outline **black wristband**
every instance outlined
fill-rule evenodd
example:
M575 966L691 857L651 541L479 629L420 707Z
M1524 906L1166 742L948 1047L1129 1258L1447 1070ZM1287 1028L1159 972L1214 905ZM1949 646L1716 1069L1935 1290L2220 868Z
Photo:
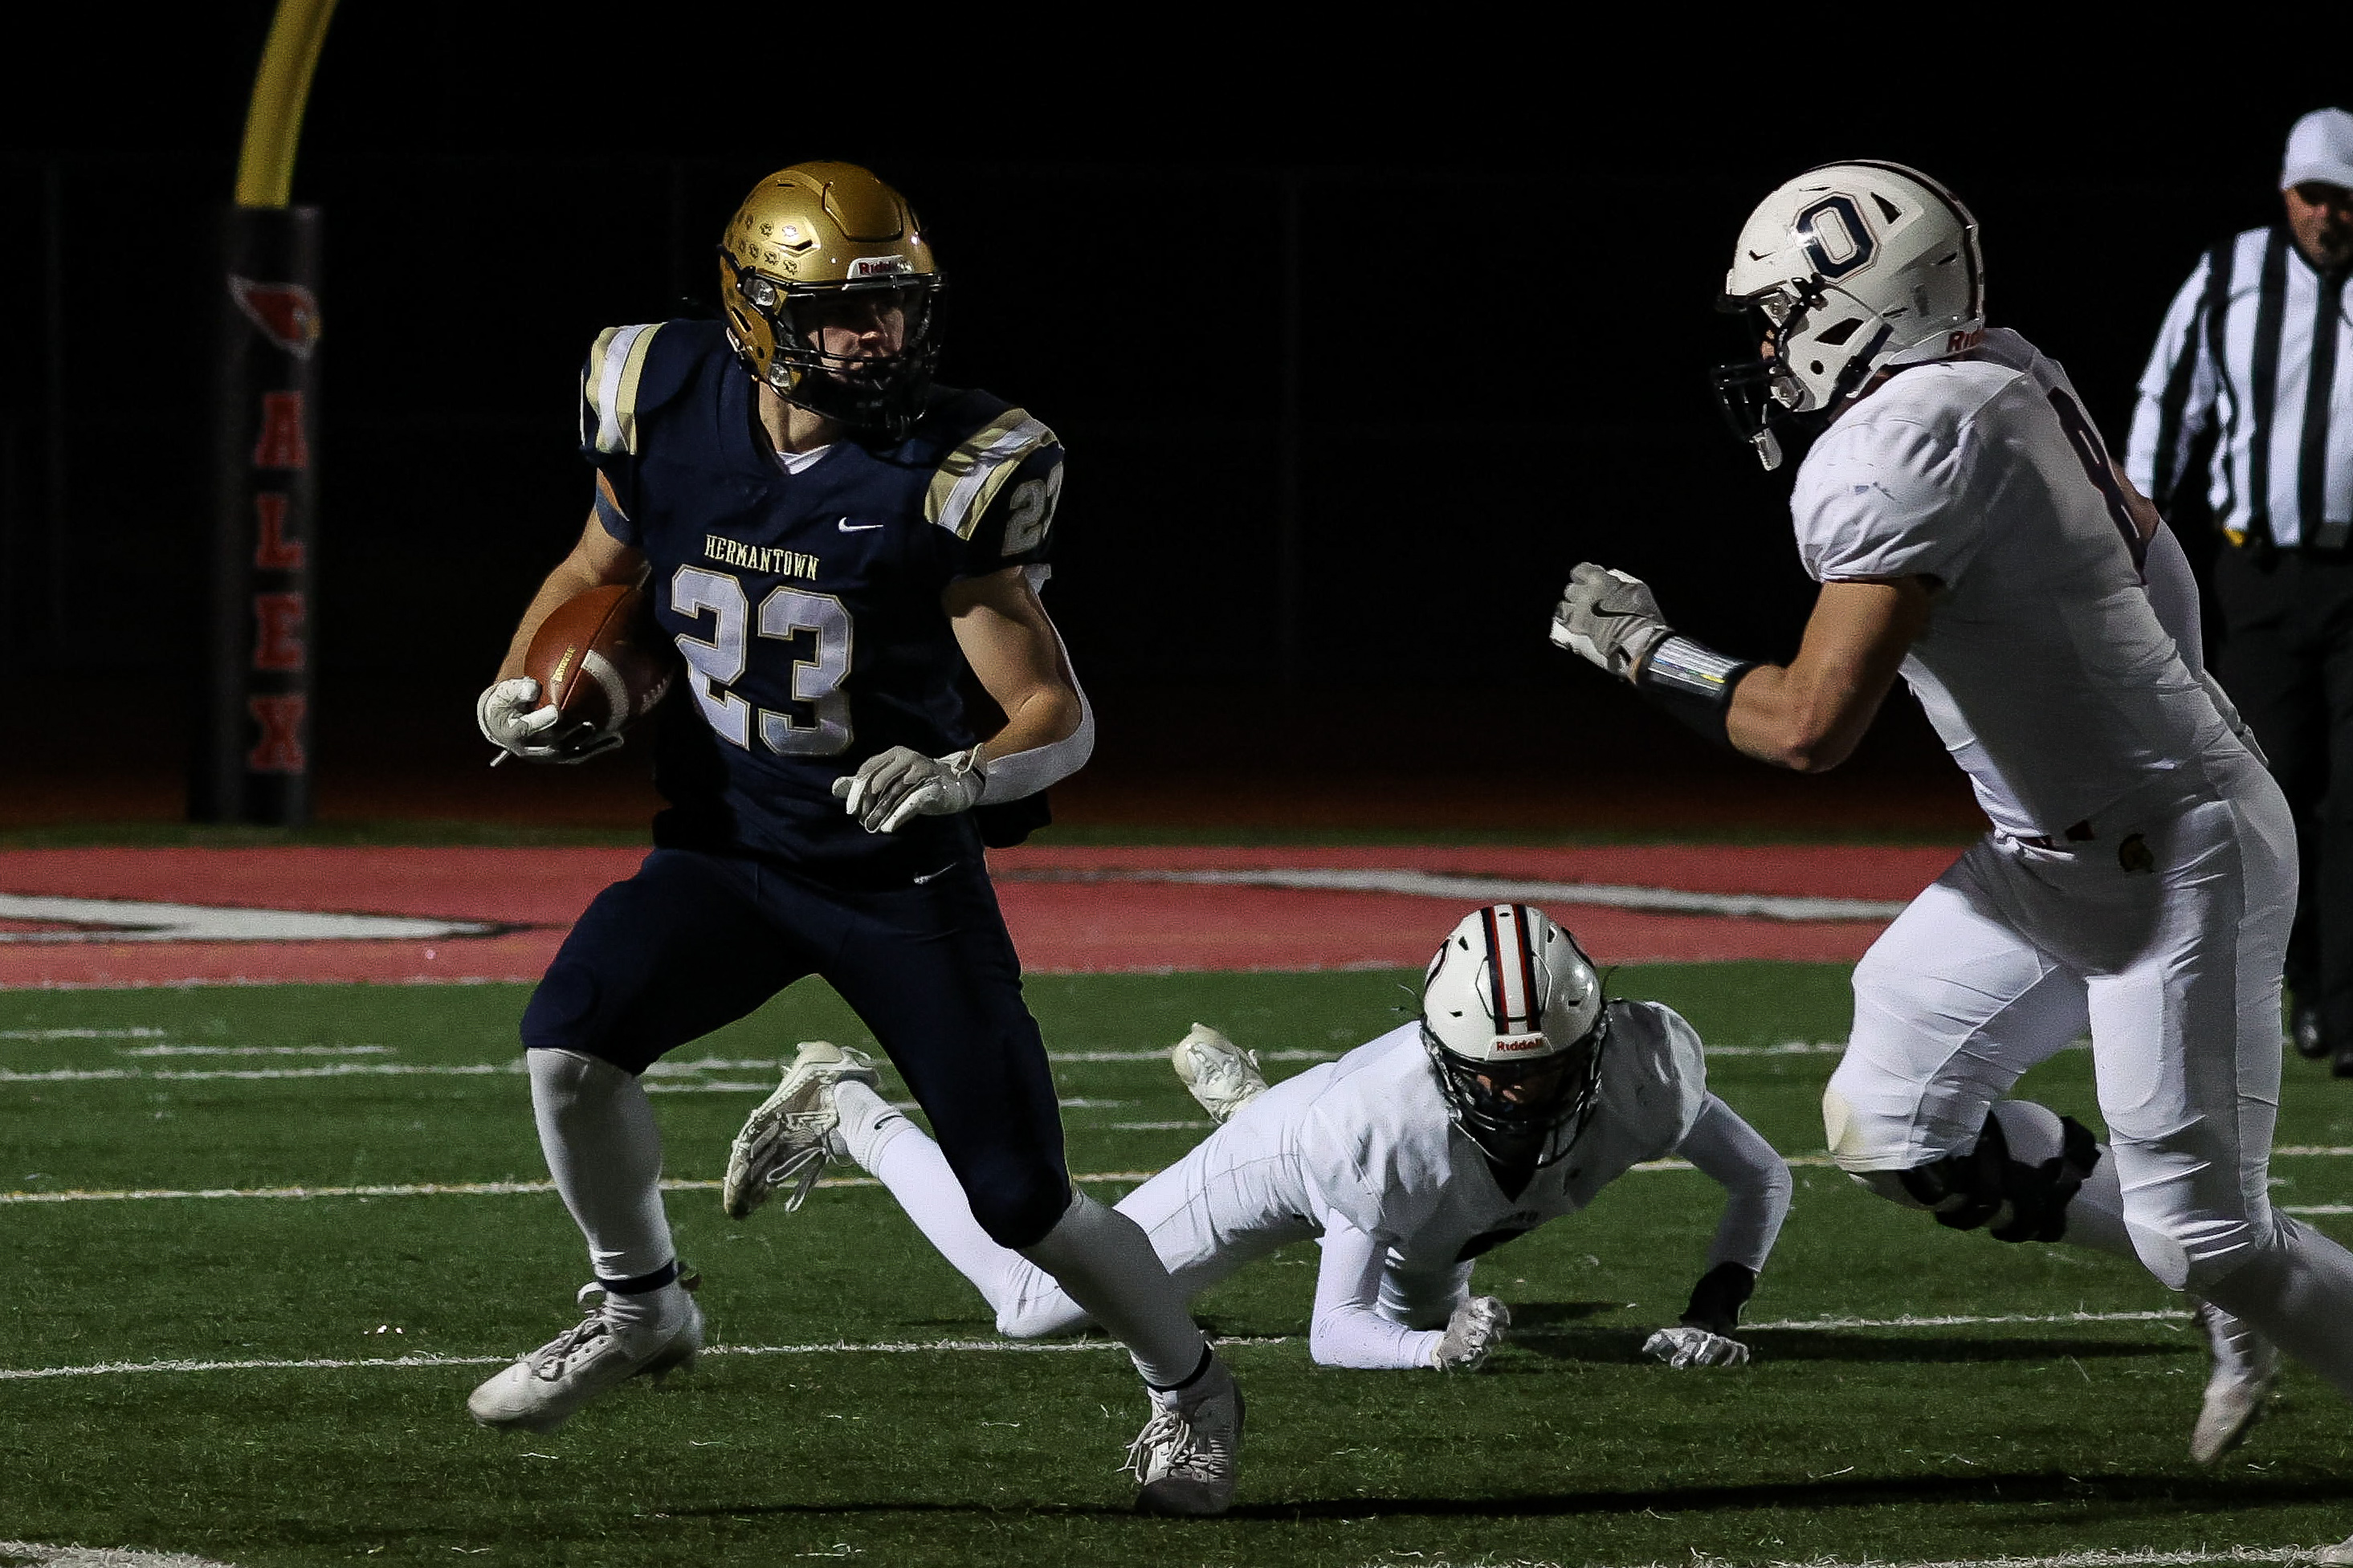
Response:
M1737 1328L1740 1310L1753 1294L1757 1277L1747 1267L1735 1262L1724 1262L1710 1269L1695 1285L1680 1323L1727 1337Z
M1734 659L1680 635L1669 635L1651 650L1632 680L1638 692L1705 738L1729 748L1728 713L1738 681L1759 662Z

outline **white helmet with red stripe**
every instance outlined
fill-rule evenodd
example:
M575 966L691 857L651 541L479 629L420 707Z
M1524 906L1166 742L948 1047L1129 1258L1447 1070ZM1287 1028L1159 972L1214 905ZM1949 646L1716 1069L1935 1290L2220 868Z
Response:
M1593 1111L1609 1017L1599 976L1570 934L1540 911L1524 905L1498 904L1468 914L1451 932L1427 970L1420 1029L1456 1124L1495 1161L1513 1165L1547 1165L1567 1153Z

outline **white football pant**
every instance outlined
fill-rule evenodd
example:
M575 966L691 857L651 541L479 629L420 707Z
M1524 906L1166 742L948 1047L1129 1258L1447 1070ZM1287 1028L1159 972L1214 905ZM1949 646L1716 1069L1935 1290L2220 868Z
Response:
M1188 1300L1243 1266L1285 1243L1314 1236L1314 1227L1286 1211L1292 1206L1271 1185L1284 1155L1275 1140L1255 1141L1230 1125L1219 1139L1199 1145L1122 1199L1114 1208L1142 1230L1183 1300ZM844 1134L853 1157L888 1187L929 1241L978 1289L995 1311L999 1332L1022 1339L1069 1332L1093 1320L1039 1263L995 1244L981 1231L936 1146L860 1085L839 1089Z
M2353 1337L2329 1329L2353 1320L2353 1254L2270 1207L2266 1177L2281 1084L2280 973L2296 895L2295 841L2284 799L2260 763L2235 748L2189 763L2174 800L2124 805L2095 819L2092 840L2043 848L1992 835L1979 841L1905 910L1856 968L1853 1037L1824 1096L1831 1154L1851 1173L1905 1172L1974 1148L1989 1109L2023 1074L2089 1028L2107 1146L2132 1251L2168 1288L2190 1290L2247 1321L2353 1397ZM2102 1201L2105 1181L2086 1184L2069 1213Z

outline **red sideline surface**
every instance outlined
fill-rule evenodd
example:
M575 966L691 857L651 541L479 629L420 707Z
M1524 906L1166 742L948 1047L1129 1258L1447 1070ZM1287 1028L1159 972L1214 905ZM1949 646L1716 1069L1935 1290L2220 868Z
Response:
M1006 915L1026 966L1033 972L1093 973L1206 969L1279 970L1419 965L1460 912L1454 900L1388 892L1185 885L1118 879L1122 871L1310 868L1394 869L1722 892L1900 900L1910 897L1951 862L1951 849L1812 846L1799 847L1023 847L991 856ZM609 848L320 848L33 850L0 852L0 892L448 918L524 927L496 935L438 942L0 943L0 987L241 983L534 981L573 920L601 888L633 872L643 851ZM1879 921L1790 921L1642 912L1579 905L1557 911L1602 963L1754 959L1852 961L1883 927ZM1109 880L1032 879L1108 872Z

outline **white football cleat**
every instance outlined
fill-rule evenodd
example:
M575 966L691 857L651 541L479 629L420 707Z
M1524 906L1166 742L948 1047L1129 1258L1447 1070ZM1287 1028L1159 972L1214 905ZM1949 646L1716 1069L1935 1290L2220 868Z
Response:
M1746 1365L1752 1356L1748 1346L1737 1340L1693 1325L1679 1325L1654 1331L1643 1343L1641 1352L1677 1370L1694 1367L1737 1367Z
M1152 1391L1155 1415L1130 1446L1124 1468L1134 1472L1139 1484L1136 1508L1146 1513L1211 1516L1226 1513L1233 1500L1244 1416L1244 1403L1240 1389L1223 1363L1213 1361L1198 1384L1183 1394Z
M2344 1542L2317 1549L2312 1560L2322 1568L2346 1568L2353 1563L2353 1537Z
M2207 1335L2211 1361L2210 1374L2190 1442L2190 1454L2195 1463L2210 1466L2240 1443L2261 1415L2280 1369L2280 1352L2253 1327L2204 1301L2195 1302L2195 1318Z
M677 1308L647 1323L611 1310L611 1297L595 1282L581 1288L577 1301L587 1310L582 1321L477 1386L467 1402L475 1421L491 1427L545 1433L562 1425L583 1405L638 1375L651 1375L658 1383L672 1371L691 1371L704 1343L704 1321L690 1293L699 1282L691 1273L680 1276Z
M723 1188L723 1205L729 1217L743 1220L787 1184L793 1187L785 1205L787 1213L801 1207L832 1153L828 1138L839 1123L830 1089L843 1080L875 1086L880 1080L868 1055L821 1041L801 1043L778 1088L751 1114L733 1142Z
M1197 1022L1170 1053L1175 1071L1199 1104L1217 1123L1223 1124L1242 1107L1269 1087L1260 1069L1255 1051L1244 1051L1219 1031Z
M1504 1341L1511 1321L1507 1305L1494 1297L1473 1297L1454 1309L1444 1333L1431 1353L1430 1365L1442 1372L1468 1372L1476 1370Z

